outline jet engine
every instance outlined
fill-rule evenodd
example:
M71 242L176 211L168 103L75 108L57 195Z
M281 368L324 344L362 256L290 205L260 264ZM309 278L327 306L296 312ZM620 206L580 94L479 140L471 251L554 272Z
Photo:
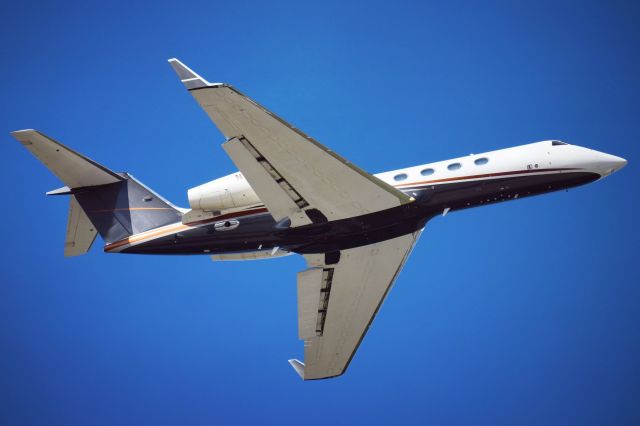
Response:
M193 210L217 211L248 206L260 203L260 200L240 171L230 175L219 178L188 190L188 199L190 206Z

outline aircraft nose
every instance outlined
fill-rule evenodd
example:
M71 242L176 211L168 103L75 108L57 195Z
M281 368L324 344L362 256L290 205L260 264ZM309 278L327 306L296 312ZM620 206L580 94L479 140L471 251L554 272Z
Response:
M602 176L607 176L621 169L626 166L627 160L623 158L608 154L604 153L599 153L600 155L599 161L601 170L603 171Z
M617 171L621 169L627 165L627 160L623 158L619 157L616 157L616 161L615 170Z

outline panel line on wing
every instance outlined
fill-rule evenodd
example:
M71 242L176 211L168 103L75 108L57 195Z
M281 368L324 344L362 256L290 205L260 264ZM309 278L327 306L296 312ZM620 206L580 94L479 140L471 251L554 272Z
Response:
M269 174L274 180L278 184L300 209L309 206L309 204L295 189L258 150L248 139L243 136L236 137L240 142L255 159Z

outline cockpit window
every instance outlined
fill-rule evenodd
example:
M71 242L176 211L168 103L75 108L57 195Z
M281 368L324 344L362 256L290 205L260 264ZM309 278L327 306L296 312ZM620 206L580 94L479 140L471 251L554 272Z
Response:
M559 141L556 140L552 141L552 146L569 145L569 144Z

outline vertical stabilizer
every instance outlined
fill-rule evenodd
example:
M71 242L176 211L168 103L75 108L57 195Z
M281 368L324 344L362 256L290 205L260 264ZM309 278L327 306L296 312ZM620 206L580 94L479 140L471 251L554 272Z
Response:
M84 254L90 249L97 232L107 244L157 227L181 221L182 211L127 173L116 173L45 135L35 130L12 131L12 135L67 186L47 193L49 195L71 195L69 214L65 244L65 256L74 256Z
M182 213L174 206L130 175L122 172L123 181L101 186L76 189L74 195L105 242L109 244L132 235L169 224L181 221Z

